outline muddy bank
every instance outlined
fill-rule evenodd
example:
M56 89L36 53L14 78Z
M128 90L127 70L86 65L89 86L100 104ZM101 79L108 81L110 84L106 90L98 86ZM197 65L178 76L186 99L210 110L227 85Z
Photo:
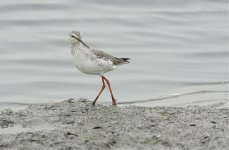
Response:
M84 99L75 100L74 98L60 103L56 103L33 105L29 105L26 109L18 111L13 111L9 109L1 111L0 116L0 149L156 149L225 149L229 147L229 122L229 109L220 107L225 103L219 103L207 106L171 107L157 107L149 108L133 106L126 106L120 107L97 105L95 107L91 106L91 102Z

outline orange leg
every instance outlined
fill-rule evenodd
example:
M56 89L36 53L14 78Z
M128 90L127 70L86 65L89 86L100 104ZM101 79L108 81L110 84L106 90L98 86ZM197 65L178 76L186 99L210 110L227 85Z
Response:
M115 102L118 101L114 99L116 98L114 98L112 90L110 84L109 80L103 76L101 76L103 80L105 80L109 88L110 93L112 98L112 104L114 105L118 104Z
M103 77L101 75L103 85L102 86L102 87L98 95L94 101L93 102L92 104L94 107L97 100L103 91L105 87L105 83Z

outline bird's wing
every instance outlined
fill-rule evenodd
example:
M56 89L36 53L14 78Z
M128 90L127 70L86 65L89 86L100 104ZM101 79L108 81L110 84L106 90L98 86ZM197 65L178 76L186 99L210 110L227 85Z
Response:
M91 51L95 54L97 58L105 60L109 60L113 62L112 63L115 65L119 65L127 63L129 63L129 58L118 58L104 52L100 50L91 49Z

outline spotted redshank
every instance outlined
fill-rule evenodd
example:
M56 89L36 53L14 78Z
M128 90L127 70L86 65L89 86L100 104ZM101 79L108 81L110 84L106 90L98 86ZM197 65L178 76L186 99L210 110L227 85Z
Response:
M104 52L100 50L92 49L86 44L82 41L82 33L78 31L73 31L68 35L70 35L71 51L71 53L73 57L73 62L76 67L79 70L85 74L100 75L102 80L102 88L93 102L92 105L94 105L106 86L105 83L107 84L109 89L112 100L112 104L114 105L118 104L115 102L118 101L114 98L110 83L108 79L104 76L105 73L111 71L115 69L120 65L129 63L129 58L118 58Z

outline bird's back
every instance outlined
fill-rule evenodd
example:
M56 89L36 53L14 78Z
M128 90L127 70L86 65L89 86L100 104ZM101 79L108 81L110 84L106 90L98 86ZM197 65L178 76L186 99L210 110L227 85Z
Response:
M118 58L104 52L100 50L92 49L90 50L95 54L98 59L103 59L107 61L111 60L110 61L114 64L112 65L120 65L129 63L129 58Z

